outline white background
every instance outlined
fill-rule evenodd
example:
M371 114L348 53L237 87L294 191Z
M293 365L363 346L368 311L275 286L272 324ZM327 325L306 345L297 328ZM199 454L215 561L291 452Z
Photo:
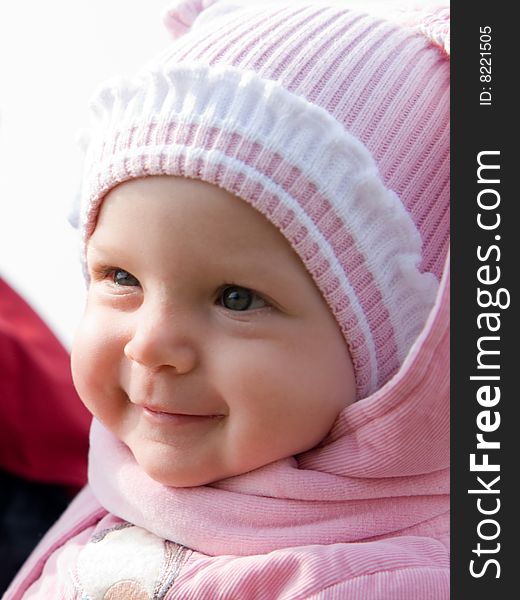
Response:
M69 207L76 192L80 167L80 153L76 144L76 132L87 125L88 101L101 82L115 75L130 75L168 43L168 35L162 24L162 15L169 2L165 0L26 0L2 2L0 9L0 273L39 313L68 349L83 308L85 288L81 272L76 234L67 221ZM385 12L393 2L362 0L343 0L344 5Z

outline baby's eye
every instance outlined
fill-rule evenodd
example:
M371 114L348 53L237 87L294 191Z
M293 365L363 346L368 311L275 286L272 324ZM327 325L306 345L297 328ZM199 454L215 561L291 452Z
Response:
M246 311L246 310L262 308L268 306L267 302L250 289L237 286L227 286L222 291L218 300L221 305L228 310L237 311Z
M113 269L111 273L111 277L113 281L116 285L123 286L139 286L140 284L138 280L130 273L124 270L120 269Z

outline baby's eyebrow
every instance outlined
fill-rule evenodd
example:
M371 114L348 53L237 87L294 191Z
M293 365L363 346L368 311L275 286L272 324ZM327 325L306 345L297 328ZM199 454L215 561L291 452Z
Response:
M90 253L94 253L96 255L113 255L122 254L125 250L125 249L106 242L101 242L93 241L88 243L87 248L87 257Z

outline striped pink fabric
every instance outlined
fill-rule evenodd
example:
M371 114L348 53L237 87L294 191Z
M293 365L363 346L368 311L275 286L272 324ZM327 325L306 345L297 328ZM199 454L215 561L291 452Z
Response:
M449 65L444 55L432 48L432 42L438 45L449 39L449 9L443 8L433 14L426 11L414 13L412 19L400 18L407 28L346 9L338 2L323 6L313 2L284 6L282 2L277 10L260 6L249 6L243 11L230 12L222 1L195 22L189 36L183 37L171 51L171 60L216 65L225 64L253 70L266 79L277 80L287 89L324 108L366 145L376 160L385 184L396 192L412 215L423 239L423 269L440 276L446 254L449 234ZM414 26L426 36L413 35Z
M432 304L448 244L449 126L449 62L430 39L414 30L350 11L337 4L292 3L286 6L243 5L237 8L222 0L205 9L202 2L183 2L168 13L167 23L178 39L134 80L108 84L93 102L94 121L88 148L80 220L86 242L94 227L102 197L116 184L134 177L162 174L197 178L219 185L253 205L277 226L299 254L333 312L346 339L355 368L358 398L365 398L386 382L398 369L423 326Z

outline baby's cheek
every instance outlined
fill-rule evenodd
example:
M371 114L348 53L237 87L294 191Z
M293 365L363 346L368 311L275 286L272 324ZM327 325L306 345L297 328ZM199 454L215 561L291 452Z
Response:
M83 319L79 327L74 340L71 353L71 365L73 380L79 395L88 408L92 410L92 400L99 395L114 376L109 376L114 370L112 364L115 358L114 343L110 341L110 329L99 320L86 315Z
M73 382L80 397L89 410L89 395L95 391L91 388L96 382L94 375L97 366L96 353L92 351L91 346L87 343L87 339L81 330L77 332L72 349L71 356L71 367Z

